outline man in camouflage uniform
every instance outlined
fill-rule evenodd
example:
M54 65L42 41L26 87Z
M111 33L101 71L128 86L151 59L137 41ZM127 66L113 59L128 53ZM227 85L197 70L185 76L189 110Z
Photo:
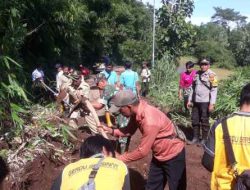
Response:
M217 89L218 83L216 78L216 74L211 70L210 69L210 61L207 59L202 59L199 63L200 67L200 70L196 73L195 78L192 85L192 90L189 96L187 105L188 107L192 107L192 116L193 136L194 136L192 141L191 144L196 144L200 142L200 128L201 126L202 133L201 138L202 136L201 144L205 144L204 143L207 138L208 132L210 128L209 121L209 113L213 111L217 96Z
M100 122L94 108L90 102L89 101L89 97L90 87L86 82L82 80L82 77L79 72L75 74L71 75L72 80L72 84L69 86L67 90L66 90L69 95L70 103L71 104L73 105L69 114L70 119L69 124L72 128L77 128L81 126L88 126L92 133L96 134L100 132L96 129L100 126ZM106 134L101 134L106 138L107 138Z
M101 74L97 75L97 82L96 80L97 85L100 90L100 98L96 101L92 103L95 109L99 110L105 107L106 111L108 111L113 115L115 116L116 123L118 128L122 128L127 126L129 119L128 119L120 114L119 112L119 108L116 107L113 103L113 98L114 96L118 91L115 86L115 85L108 84L108 83L107 79L103 73L99 73ZM118 150L116 150L123 154L128 149L129 141L128 137L123 137L118 139Z

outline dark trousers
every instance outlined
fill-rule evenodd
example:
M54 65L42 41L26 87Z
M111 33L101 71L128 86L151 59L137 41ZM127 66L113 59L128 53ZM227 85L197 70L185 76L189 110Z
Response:
M186 190L186 172L185 153L185 149L183 149L178 155L170 160L166 161L158 161L157 159L153 158L151 162L150 167L148 179L146 187L146 190L164 190L164 188L167 182L168 182L170 190Z
M141 91L141 95L145 97L146 97L147 93L148 95L149 89L149 82L142 82L141 84L142 86Z
M208 106L209 108L209 103L195 103L193 104L192 113L192 124L194 132L194 138L199 138L200 136L200 126L202 130L202 139L206 139L207 137L210 126L209 123L209 113Z
M187 105L189 96L188 98L188 96L184 96L183 98L184 100L184 104L185 112L188 112L189 111Z

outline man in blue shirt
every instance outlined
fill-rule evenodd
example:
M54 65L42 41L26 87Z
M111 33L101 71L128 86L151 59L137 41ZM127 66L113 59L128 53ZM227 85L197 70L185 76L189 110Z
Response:
M117 75L115 71L113 71L113 65L111 63L107 62L106 64L105 62L105 70L100 73L103 73L104 74L108 82L108 84L113 85L115 85L116 87L117 81Z
M126 62L125 65L125 71L121 74L120 79L121 90L122 89L128 89L133 91L133 93L139 95L140 93L139 94L140 89L138 73L134 71L131 69L132 65L132 63L130 62Z

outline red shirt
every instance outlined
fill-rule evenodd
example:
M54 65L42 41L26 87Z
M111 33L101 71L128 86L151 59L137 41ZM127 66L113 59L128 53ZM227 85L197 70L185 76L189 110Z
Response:
M135 133L138 127L142 135L141 140L139 145L136 149L131 152L126 153L117 158L123 161L128 162L138 160L148 155L148 154L152 148L153 155L157 160L161 161L165 161L169 160L174 157L181 152L184 147L184 142L177 138L169 139L165 138L161 139L155 139L168 136L175 135L174 127L172 121L162 112L158 109L152 106L147 104L147 102L140 100L139 106L137 112L135 116L131 117L129 123L127 127L118 130L114 130L114 136L129 136Z

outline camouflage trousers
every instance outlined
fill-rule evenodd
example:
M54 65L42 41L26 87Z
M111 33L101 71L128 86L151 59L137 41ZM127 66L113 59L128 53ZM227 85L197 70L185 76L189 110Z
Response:
M130 137L120 137L118 140L117 145L118 143L118 152L122 153L121 154L128 150L129 143L130 141ZM117 124L118 128L122 128L127 127L129 120L129 118L123 116L123 115L120 114L116 116Z

